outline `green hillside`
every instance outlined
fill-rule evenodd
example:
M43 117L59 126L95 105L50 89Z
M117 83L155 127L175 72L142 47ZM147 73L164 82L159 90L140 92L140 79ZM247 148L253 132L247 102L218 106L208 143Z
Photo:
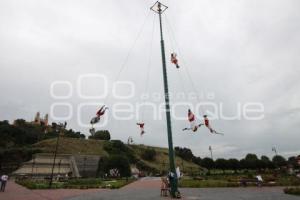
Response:
M125 145L128 149L131 157L135 157L139 164L145 165L144 168L148 169L152 169L151 171L161 172L162 171L167 171L168 167L168 149L165 148L153 147L142 145ZM87 140L83 139L71 138L60 138L59 144L58 153L65 154L83 154L94 155L107 156L110 154L105 149L106 144L110 143L110 141L105 141L89 139ZM200 167L192 162L186 161L176 156L176 165L188 173L199 173ZM48 139L37 143L32 146L39 149L46 153L50 153L54 152L55 147L56 143L56 139ZM154 149L156 153L155 158L151 161L143 159L142 154L148 149Z
M59 144L58 153L63 154L78 154L97 155L104 156L108 155L106 151L103 149L103 145L105 141L88 139L89 140L83 139L71 138L67 138L61 137L59 141ZM55 149L57 139L55 138L51 139L44 140L33 145L33 147L39 148L40 149L45 153L53 153Z

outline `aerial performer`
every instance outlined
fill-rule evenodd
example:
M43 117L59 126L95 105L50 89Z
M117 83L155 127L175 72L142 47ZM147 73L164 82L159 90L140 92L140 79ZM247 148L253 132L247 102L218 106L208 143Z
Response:
M137 123L137 124L139 127L141 131L141 134L140 132L141 136L145 133L144 128L145 123L141 122L142 123Z
M210 124L209 120L208 119L207 115L202 116L204 117L204 122L205 126L209 129L212 134L216 134L225 135L222 133L218 132L211 127Z
M179 68L180 66L179 67L176 53L171 53L171 63L175 64L176 68Z
M184 128L183 131L188 130L193 130L191 131L195 132L204 124L200 124L196 125L195 122L195 115L193 113L189 108L188 111L188 120L190 123L190 128Z
M106 105L104 105L97 111L96 116L91 119L90 123L93 125L99 122L102 115L104 115L106 110L109 108L104 106Z

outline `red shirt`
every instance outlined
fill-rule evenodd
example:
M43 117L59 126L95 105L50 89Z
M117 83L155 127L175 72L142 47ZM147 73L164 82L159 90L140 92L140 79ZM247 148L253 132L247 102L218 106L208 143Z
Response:
M144 123L138 123L137 125L141 126L140 127L140 128L144 128Z
M205 120L205 125L208 126L209 125L209 121L206 117L205 119L204 122Z
M195 115L191 112L189 112L188 115L188 120L191 122L195 120Z

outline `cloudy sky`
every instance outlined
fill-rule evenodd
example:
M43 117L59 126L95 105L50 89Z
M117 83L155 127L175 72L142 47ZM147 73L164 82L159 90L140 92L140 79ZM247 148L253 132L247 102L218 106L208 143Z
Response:
M165 115L160 119L155 115L164 100L156 97L163 92L158 16L148 8L153 5L154 1L144 0L121 1L117 0L29 0L25 1L3 0L0 3L0 120L22 118L31 121L38 110L43 115L49 113L52 121L67 119L70 128L89 134L89 120L101 104L107 104L110 108L102 125L96 129L109 129L113 138L125 141L131 135L136 143L167 147ZM181 129L189 125L186 119L172 118L172 125L174 145L191 148L196 155L202 157L209 156L208 146L212 146L215 157L242 157L249 152L264 155L272 156L271 146L276 146L279 153L287 157L296 154L300 154L299 140L300 110L300 71L299 67L300 33L300 2L296 0L259 0L231 1L192 0L187 1L171 0L162 2L170 7L163 15L164 35L166 48L167 64L170 92L175 95L171 98L172 105L180 105L171 111L181 118L186 118L188 106L193 108L202 103L201 109L194 109L200 123L203 112L214 118L211 122L215 129L225 133L224 137L210 134L204 127L196 133L182 132ZM262 119L250 120L245 117L245 105L255 103L263 106ZM177 52L181 68L177 69L169 62L170 52ZM135 123L139 120L146 121L146 134L140 138L138 129ZM197 98L182 98L174 97L180 93L186 95L197 92ZM152 111L149 107L139 108L141 103L151 103L157 106ZM117 94L127 98L116 98L113 92L113 84ZM127 120L116 119L116 115L131 118ZM120 82L117 86L116 81L129 81L132 85ZM150 98L144 100L143 95L150 94ZM121 106L124 112L120 114Z

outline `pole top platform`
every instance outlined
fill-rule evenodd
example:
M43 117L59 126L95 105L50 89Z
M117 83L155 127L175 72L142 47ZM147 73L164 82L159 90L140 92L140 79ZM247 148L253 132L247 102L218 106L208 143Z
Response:
M158 1L151 7L150 8L151 10L159 14L163 13L167 8L168 10L168 7L160 2Z

